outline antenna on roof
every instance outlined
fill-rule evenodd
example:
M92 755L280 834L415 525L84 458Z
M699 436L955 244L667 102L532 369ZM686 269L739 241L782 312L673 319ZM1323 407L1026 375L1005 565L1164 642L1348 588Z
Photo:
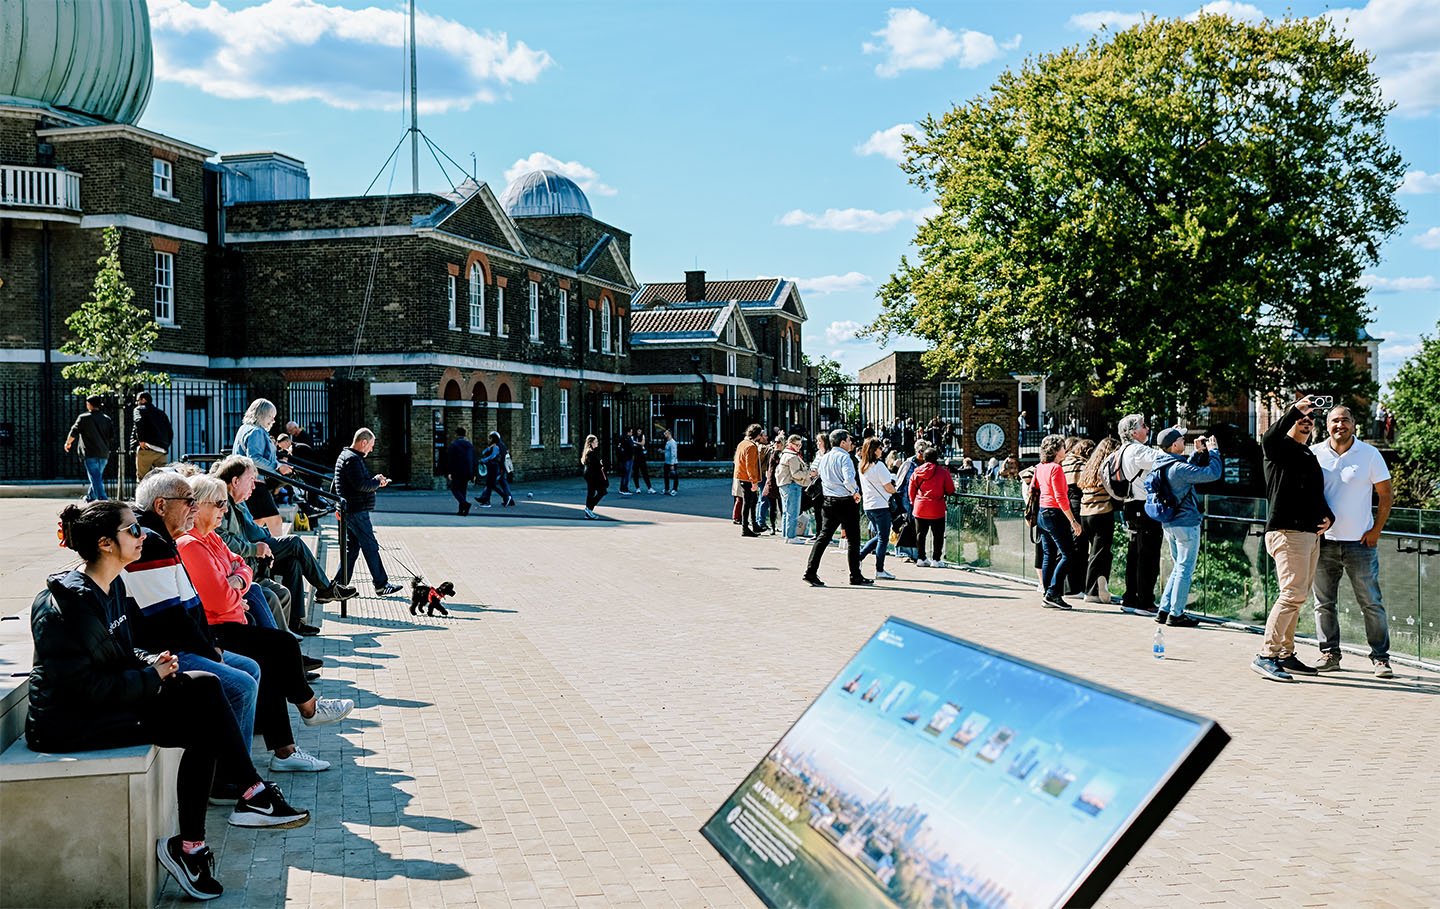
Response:
M419 194L418 173L418 149L419 141L416 75L417 70L416 49L415 0L410 0L409 21L410 65L410 97L411 117L410 134L412 149L412 193Z

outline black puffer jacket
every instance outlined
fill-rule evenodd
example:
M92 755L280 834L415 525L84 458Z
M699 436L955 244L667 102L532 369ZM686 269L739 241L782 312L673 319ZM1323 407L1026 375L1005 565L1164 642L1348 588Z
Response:
M380 487L380 483L370 472L362 454L351 447L345 447L338 456L334 472L334 492L344 497L348 513L356 513L375 510L376 492Z
M132 647L123 578L117 578L107 596L91 579L78 569L49 577L46 590L36 597L30 613L35 656L30 679L26 740L36 751L65 751L76 743L105 738L109 733L138 725L140 705L160 692L161 679L150 665L158 658Z

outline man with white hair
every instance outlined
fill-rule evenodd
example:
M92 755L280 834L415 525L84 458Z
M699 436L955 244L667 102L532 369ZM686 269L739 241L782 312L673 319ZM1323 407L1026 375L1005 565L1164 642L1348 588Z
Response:
M1145 513L1145 480L1161 455L1159 450L1149 445L1150 429L1143 414L1130 414L1121 420L1117 428L1122 447L1118 458L1122 476L1128 481L1130 494L1123 504L1123 514L1128 536L1126 572L1126 587L1121 606L1123 612L1156 616L1155 592L1158 581L1163 537L1163 526Z

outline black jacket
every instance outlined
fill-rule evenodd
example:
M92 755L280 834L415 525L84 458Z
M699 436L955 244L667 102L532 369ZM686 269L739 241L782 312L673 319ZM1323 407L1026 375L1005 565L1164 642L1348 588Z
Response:
M374 509L379 482L367 467L363 455L352 447L347 447L342 450L337 459L334 472L334 491L346 499L346 510L350 513L357 513Z
M69 437L78 439L78 456L88 459L104 459L109 457L115 434L113 421L102 412L87 410L79 415L69 431Z
M108 733L138 725L141 704L160 692L161 679L150 665L157 658L132 646L123 577L116 580L108 596L91 579L78 569L48 577L46 590L35 598L30 615L35 657L30 678L26 739L33 751L71 750L72 744L104 737Z
M587 453L582 462L584 476L588 486L595 488L608 488L608 481L606 477L604 461L597 448Z
M1263 464L1268 504L1266 530L1293 530L1317 532L1319 524L1327 518L1333 521L1334 516L1325 499L1323 472L1315 456L1308 446L1292 439L1287 434L1301 416L1301 412L1292 405L1281 419L1267 430L1262 439Z
M128 566L122 576L126 579L127 602L131 616L131 633L138 646L150 652L191 653L217 662L221 659L200 599L180 559L177 547L166 529L162 518L153 512L140 511L137 520L148 532L143 542L140 559Z
M166 414L152 404L141 404L134 407L130 450L134 451L138 449L141 442L153 447L169 451L173 441L173 429Z
M461 437L455 439L449 444L447 452L447 471L451 478L459 477L468 480L476 475L476 455L472 443L467 439Z

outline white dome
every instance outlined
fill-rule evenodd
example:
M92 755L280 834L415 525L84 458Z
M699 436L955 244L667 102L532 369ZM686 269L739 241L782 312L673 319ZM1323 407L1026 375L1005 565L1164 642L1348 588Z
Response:
M151 91L153 63L148 11L145 0L5 0L3 20L0 24L0 99L6 102L72 111L103 121L133 124L143 113Z
M514 217L578 214L593 217L591 207L584 193L574 181L551 170L539 170L522 175L509 184L499 200L501 205L509 216Z

